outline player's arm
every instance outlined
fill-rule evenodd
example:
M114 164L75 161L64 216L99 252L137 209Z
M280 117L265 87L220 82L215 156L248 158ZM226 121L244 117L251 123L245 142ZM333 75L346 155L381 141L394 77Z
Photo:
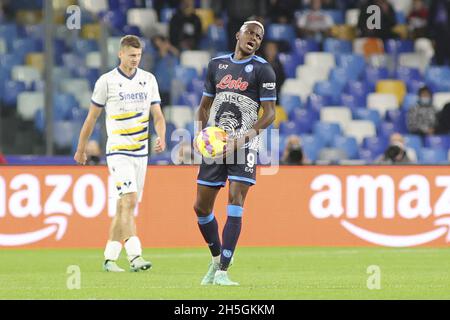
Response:
M150 109L151 115L153 119L153 122L156 133L158 137L156 141L156 144L154 150L155 152L159 153L164 151L166 147L165 137L166 135L166 124L164 116L162 112L160 104L153 104Z
M87 159L86 151L86 146L95 126L96 122L98 118L102 112L103 108L99 107L92 103L91 103L88 114L86 118L80 133L77 150L74 156L74 160L79 164L85 164Z
M269 101L262 101L261 104L261 108L263 109L263 113L261 117L254 125L252 129L245 136L245 138L246 142L247 142L257 136L260 132L260 131L265 129L271 125L274 122L275 118L275 103L274 99Z
M201 98L200 106L197 112L196 113L195 119L199 124L198 132L199 131L200 131L204 128L205 128L210 116L210 111L214 98L209 96L203 95L202 100Z

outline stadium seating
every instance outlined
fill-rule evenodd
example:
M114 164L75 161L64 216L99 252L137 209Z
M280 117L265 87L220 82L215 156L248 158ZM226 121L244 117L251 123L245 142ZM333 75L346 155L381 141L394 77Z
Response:
M347 124L344 128L344 133L348 136L354 137L358 143L360 145L364 138L368 137L372 137L376 135L376 128L374 124L370 121L364 120L353 120Z
M404 97L406 93L406 87L403 81L397 80L382 80L377 82L376 87L376 92L378 93L382 93L393 94L397 97L397 102L399 105L402 104Z
M450 103L450 92L437 92L433 94L433 104L437 111L440 111L446 104Z
M320 111L320 120L324 122L331 122L338 123L342 129L343 128L346 127L349 122L352 121L352 115L350 109L346 107L340 106L342 107L323 107Z
M151 8L134 8L127 11L127 23L130 25L138 26L141 32L147 37L151 37L155 32L154 26L158 20L157 14L155 10Z
M447 152L442 149L426 148L421 148L418 153L418 160L423 164L448 164L448 157Z
M204 68L206 68L211 58L209 52L205 51L186 50L181 53L180 61L182 66L195 68L197 70L198 76L202 74Z
M17 97L17 111L20 117L24 120L30 120L34 119L35 114L37 110L44 108L44 94L40 92L21 92Z
M371 109L374 109L378 111L382 117L384 116L387 110L398 109L399 106L397 98L394 94L386 93L370 93L367 97L367 107Z

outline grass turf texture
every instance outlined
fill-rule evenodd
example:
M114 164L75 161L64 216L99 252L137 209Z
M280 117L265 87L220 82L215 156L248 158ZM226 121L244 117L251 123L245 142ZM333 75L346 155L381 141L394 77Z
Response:
M373 248L326 248L284 247L279 248L238 248L234 265L228 270L232 280L240 282L241 286L235 287L200 286L200 282L207 269L210 258L205 248L185 249L146 249L143 256L153 262L153 269L145 272L107 273L102 271L103 249L76 249L0 250L0 299L190 299L375 299L450 299L450 249L423 248L401 249ZM381 290L371 290L367 289L367 267L375 264L381 269ZM66 272L69 265L78 265L81 270L81 290L68 290L66 283L71 275ZM129 269L123 252L118 264Z

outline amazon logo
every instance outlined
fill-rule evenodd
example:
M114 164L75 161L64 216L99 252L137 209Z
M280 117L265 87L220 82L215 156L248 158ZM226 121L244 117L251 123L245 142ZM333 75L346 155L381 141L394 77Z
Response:
M372 244L389 247L409 247L427 244L440 238L447 243L450 242L450 176L442 175L436 176L433 181L423 175L417 174L410 174L395 180L391 175L349 175L344 179L332 174L323 174L314 178L310 184L310 188L313 194L309 202L309 212L315 218L321 220L335 219L339 226L354 236ZM390 231L381 232L379 223L376 231L370 227L376 221L381 221L384 228ZM415 222L418 224L405 235L404 226ZM402 227L402 232L395 232L394 226ZM431 190L439 190L439 195L432 194ZM417 232L418 228L423 231Z

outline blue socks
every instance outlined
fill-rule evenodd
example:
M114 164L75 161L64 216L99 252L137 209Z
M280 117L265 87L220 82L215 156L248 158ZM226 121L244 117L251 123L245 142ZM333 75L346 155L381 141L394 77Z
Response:
M227 215L228 217L222 233L222 241L223 239L222 251L220 259L220 270L227 270L234 252L236 246L238 241L241 230L243 209L241 206L233 205L227 205Z
M218 229L218 224L216 219L213 213L210 213L207 217L202 217L198 216L198 225L202 235L204 239L208 245L210 250L213 257L221 255L221 246Z

